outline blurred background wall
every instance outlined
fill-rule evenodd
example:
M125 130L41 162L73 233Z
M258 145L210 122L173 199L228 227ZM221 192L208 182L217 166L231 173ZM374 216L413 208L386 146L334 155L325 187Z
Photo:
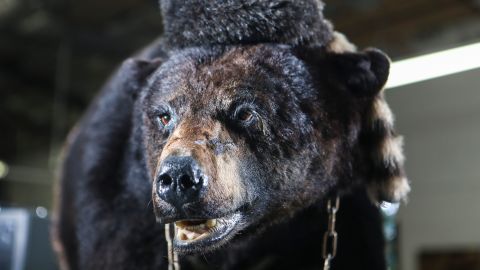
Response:
M397 118L397 128L405 137L405 148L407 159L407 171L412 182L412 189L408 204L401 208L399 214L399 228L400 260L402 269L435 270L480 270L480 87L480 70L475 70L388 90L387 97ZM430 262L428 256L437 256L438 258Z
M21 207L32 209L43 205L48 211L52 204L55 171L65 137L113 69L124 59L162 33L161 19L155 0L0 0L0 207ZM480 71L476 70L416 84L387 90L387 96L396 114L399 132L406 135L407 168L414 187L409 204L400 210L398 238L400 265L405 270L420 269L422 256L446 252L446 256L467 250L474 255L480 248L480 149L480 95L479 91ZM414 0L404 1L382 0L325 0L327 17L334 22L337 30L343 32L361 48L374 45L388 53L394 61L444 49L480 41L480 0Z

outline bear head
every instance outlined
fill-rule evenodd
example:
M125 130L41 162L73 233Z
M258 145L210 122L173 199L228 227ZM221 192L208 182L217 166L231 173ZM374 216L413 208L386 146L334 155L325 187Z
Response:
M145 162L151 181L154 210L158 223L175 223L174 247L180 254L210 251L228 242L240 232L244 235L254 234L325 198L331 191L346 192L353 187L366 186L375 201L399 201L408 191L408 183L404 176L401 140L393 130L393 118L381 92L388 77L389 59L380 51L372 49L361 52L349 50L332 43L330 47L297 50L295 46L267 44L187 48L171 52L161 65L156 60L150 63L148 81L141 89L135 106L136 128L141 134ZM149 64L139 60L138 69L146 69Z

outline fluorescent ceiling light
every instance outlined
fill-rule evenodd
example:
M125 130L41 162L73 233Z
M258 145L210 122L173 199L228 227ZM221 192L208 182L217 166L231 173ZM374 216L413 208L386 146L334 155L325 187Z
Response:
M390 71L390 77L385 88L392 88L414 83L449 75L478 68L480 67L480 43L474 44L447 50L430 54L403 60L392 63Z

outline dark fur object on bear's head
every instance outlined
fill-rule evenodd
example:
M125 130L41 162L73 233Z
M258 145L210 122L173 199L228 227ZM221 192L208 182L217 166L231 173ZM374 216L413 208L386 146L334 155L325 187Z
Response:
M277 43L306 46L323 46L332 39L333 29L330 23L324 19L322 12L324 4L318 0L213 0L209 1L201 0L187 0L183 1L167 0L160 0L163 16L165 36L169 47L180 48L195 46L220 44L224 45L262 43Z

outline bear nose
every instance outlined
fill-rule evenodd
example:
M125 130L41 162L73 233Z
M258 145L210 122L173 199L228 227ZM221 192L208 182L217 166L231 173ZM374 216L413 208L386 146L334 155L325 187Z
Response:
M191 157L184 157L172 156L164 160L159 171L160 172L157 178L157 195L163 200L177 207L180 207L187 203L198 201L202 193L206 186L207 181L205 176L195 160Z

